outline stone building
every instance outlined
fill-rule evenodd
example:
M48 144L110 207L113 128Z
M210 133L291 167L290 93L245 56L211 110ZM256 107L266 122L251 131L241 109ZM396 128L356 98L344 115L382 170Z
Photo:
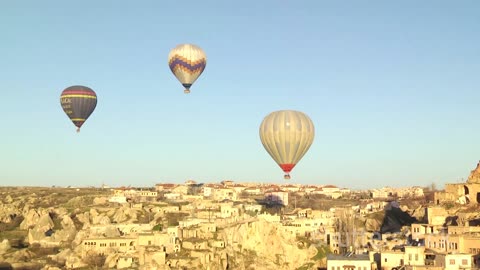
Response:
M456 202L462 204L476 204L480 203L480 161L474 170L472 170L466 182L466 183L445 184L445 191L441 192L436 192L434 196L436 205L445 202Z
M370 260L369 255L359 254L351 254L343 255L327 254L327 270L372 270L372 263Z
M425 246L405 246L403 251L382 251L380 256L380 260L376 262L380 270L387 270L398 269L408 265L413 266L420 266L425 265Z

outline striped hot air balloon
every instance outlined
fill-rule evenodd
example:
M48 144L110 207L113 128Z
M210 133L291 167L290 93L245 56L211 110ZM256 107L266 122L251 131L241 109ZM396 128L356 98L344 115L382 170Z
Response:
M285 173L284 179L290 179L290 173L296 165L306 153L310 147L314 139L314 125L310 118L302 112L290 110L274 111L265 117L260 126L260 138L263 145L266 150Z
M168 59L168 63L171 70L175 76L185 88L184 93L190 93L190 88L194 82L195 82L205 69L207 60L205 52L199 47L195 45L191 44L181 44L172 49L169 54Z
M60 101L62 108L67 115L73 123L77 128L77 132L79 132L81 127L93 112L95 110L97 102L97 97L95 92L91 89L87 87L83 86L75 85L67 88L62 92L60 97Z

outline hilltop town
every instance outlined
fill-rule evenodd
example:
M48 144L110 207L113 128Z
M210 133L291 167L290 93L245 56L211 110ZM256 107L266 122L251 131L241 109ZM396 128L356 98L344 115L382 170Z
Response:
M137 188L123 187L80 188L76 187L0 187L0 269L211 269L326 269L331 270L366 269L474 269L480 267L480 162L464 183L447 184L444 190L437 190L433 187L384 188L369 190L352 190L332 185L315 185L240 183L226 180L218 183L200 183L190 180L183 184L159 183L152 187Z

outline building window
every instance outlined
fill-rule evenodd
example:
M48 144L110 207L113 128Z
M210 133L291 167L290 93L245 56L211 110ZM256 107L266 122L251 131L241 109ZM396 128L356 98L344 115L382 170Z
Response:
M419 257L419 255L417 254L415 254L415 261L418 261Z
M332 265L331 270L335 270L335 267L333 266Z
M455 265L455 259L450 259L450 265Z
M468 260L466 259L462 259L462 265L467 265L468 264Z
M409 261L412 261L412 254L408 254Z
M385 260L386 263L388 261L386 257Z

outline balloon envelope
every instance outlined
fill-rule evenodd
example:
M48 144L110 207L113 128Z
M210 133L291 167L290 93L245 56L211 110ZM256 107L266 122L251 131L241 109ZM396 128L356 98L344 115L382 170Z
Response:
M260 126L260 139L265 149L285 173L285 180L290 178L289 174L296 165L306 153L310 147L314 139L314 125L310 118L302 112L290 110L282 110L273 112L266 116Z
M97 101L97 97L95 92L91 89L87 87L83 86L75 85L77 86L71 86L62 91L60 98L61 107L76 127L78 131L93 112L96 107Z
M175 76L185 88L184 92L189 93L192 85L198 78L202 73L206 66L207 58L205 52L199 47L195 45L191 44L181 44L172 49L169 54L168 58L168 62L170 69Z

